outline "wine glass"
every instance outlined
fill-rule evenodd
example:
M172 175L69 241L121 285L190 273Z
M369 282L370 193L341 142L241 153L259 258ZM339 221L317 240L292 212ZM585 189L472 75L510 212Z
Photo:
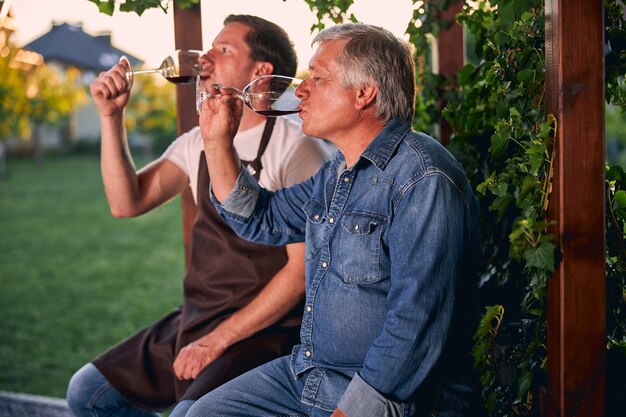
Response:
M243 90L218 84L212 84L210 87L214 89L230 90L236 97L240 99L252 110L264 116L273 117L297 113L300 100L295 94L295 90L302 81L296 78L286 76L271 74L273 75L263 75L249 83ZM212 93L205 87L201 76L196 76L196 108L199 115L204 101L212 96Z
M135 75L139 74L158 73L162 75L166 80L176 84L192 84L202 69L198 59L204 53L199 50L192 50L182 49L175 51L163 60L159 68L140 70L134 70L130 61L126 56L121 56L119 62L124 63L127 68L126 77L128 90L132 87Z

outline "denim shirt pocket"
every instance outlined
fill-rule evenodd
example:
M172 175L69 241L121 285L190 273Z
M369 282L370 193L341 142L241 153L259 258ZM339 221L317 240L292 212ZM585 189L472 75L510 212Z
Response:
M321 247L324 239L324 225L326 221L326 209L324 204L319 199L313 198L303 205L303 210L307 218L305 234L306 232L306 244L305 261L311 260L317 253Z
M338 236L338 247L342 254L339 269L342 280L347 283L365 283L378 281L381 276L381 268L380 261L382 246L382 235L387 218L384 216L368 212L348 211L342 217L340 223L342 227Z

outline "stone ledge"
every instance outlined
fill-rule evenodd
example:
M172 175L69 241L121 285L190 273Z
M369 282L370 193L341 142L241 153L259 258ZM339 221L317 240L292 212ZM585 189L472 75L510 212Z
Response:
M35 395L0 391L0 417L74 417L68 407L65 399L48 397Z

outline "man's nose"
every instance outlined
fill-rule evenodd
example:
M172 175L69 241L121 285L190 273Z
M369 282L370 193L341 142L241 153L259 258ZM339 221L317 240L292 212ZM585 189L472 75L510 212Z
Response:
M295 96L302 100L305 94L305 91L308 77L307 77L297 86L294 92Z

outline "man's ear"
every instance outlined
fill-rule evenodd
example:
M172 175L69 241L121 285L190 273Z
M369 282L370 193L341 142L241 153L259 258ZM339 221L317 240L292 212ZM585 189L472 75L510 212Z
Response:
M257 66L254 76L259 77L265 75L269 75L273 73L274 69L273 64L269 62L263 61L264 62L259 62L258 61Z
M377 87L373 85L366 85L368 86L361 87L356 89L356 94L355 107L360 110L360 109L364 109L371 105L374 105L378 91Z

